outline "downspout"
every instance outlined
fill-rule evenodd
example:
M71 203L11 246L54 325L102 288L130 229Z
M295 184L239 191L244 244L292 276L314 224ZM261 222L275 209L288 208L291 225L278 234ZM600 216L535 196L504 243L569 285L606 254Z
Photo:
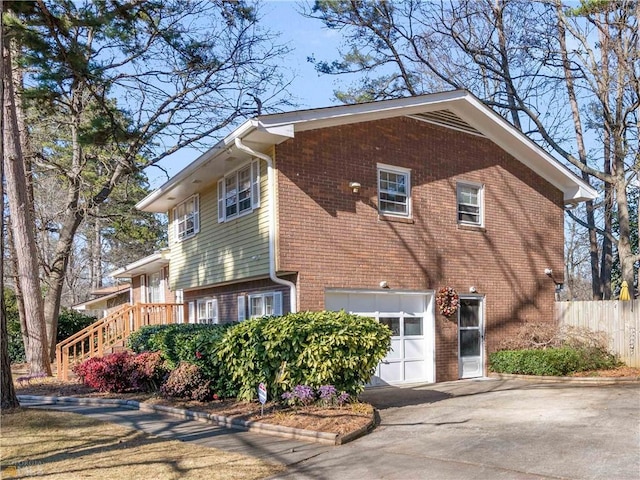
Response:
M273 160L270 156L254 150L242 143L241 138L235 137L235 145L239 150L266 161L267 166L268 199L270 212L268 241L269 261L269 275L271 280L275 283L289 287L290 291L290 313L297 313L297 291L296 286L293 282L277 277L276 272L275 245L276 204L275 191L275 178L273 164Z

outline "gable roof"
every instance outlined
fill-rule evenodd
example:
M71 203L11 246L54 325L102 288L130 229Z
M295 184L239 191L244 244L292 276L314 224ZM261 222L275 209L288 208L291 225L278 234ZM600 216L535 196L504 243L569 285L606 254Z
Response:
M335 106L259 116L246 121L231 133L136 205L138 209L154 212L165 212L204 187L222 177L229 168L244 161L247 155L235 147L235 139L239 138L254 150L264 151L303 131L404 116L450 128L469 134L487 138L563 192L565 203L572 204L597 197L598 192L498 114L484 104L475 96L463 89L446 92L359 104Z

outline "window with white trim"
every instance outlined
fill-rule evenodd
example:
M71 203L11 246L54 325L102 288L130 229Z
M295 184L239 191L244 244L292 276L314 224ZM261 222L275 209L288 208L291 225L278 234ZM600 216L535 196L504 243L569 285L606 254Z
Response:
M206 324L215 324L219 323L218 318L218 306L217 299L201 299L197 301L197 323Z
M264 293L248 295L249 316L250 318L266 316L275 316L282 315L282 292L266 292Z
M478 184L457 182L457 213L458 223L464 225L483 226L483 186Z
M234 172L226 176L218 182L218 222L223 222L249 213L260 206L260 170L259 161L256 160Z
M173 209L173 217L176 239L179 241L195 236L199 230L199 195L193 195L185 201L181 203Z
M378 197L379 213L383 214L409 217L410 213L410 170L397 167L382 165L378 165Z

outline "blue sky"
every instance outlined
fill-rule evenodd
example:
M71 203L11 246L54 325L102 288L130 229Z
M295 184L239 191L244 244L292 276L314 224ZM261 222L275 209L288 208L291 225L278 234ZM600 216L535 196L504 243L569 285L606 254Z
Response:
M295 1L271 0L262 3L263 25L270 30L280 34L280 43L287 45L291 50L285 61L284 74L295 77L288 91L300 109L329 106L337 103L333 97L333 92L339 79L333 76L319 75L312 64L307 61L307 57L314 56L320 60L333 60L338 58L338 49L341 43L341 33L325 28L319 20L306 18L299 14L300 3ZM189 163L197 158L203 152L193 149L184 149L158 163L171 178ZM150 167L147 172L152 188L157 188L167 180L167 175L157 168ZM219 138L211 138L211 147L217 142Z

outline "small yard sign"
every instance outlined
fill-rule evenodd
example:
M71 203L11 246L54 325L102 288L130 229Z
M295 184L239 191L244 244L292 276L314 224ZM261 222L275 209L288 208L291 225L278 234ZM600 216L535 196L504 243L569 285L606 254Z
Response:
M258 397L261 404L261 417L263 414L264 404L266 403L267 399L267 389L265 384L264 383L260 383L258 387Z

